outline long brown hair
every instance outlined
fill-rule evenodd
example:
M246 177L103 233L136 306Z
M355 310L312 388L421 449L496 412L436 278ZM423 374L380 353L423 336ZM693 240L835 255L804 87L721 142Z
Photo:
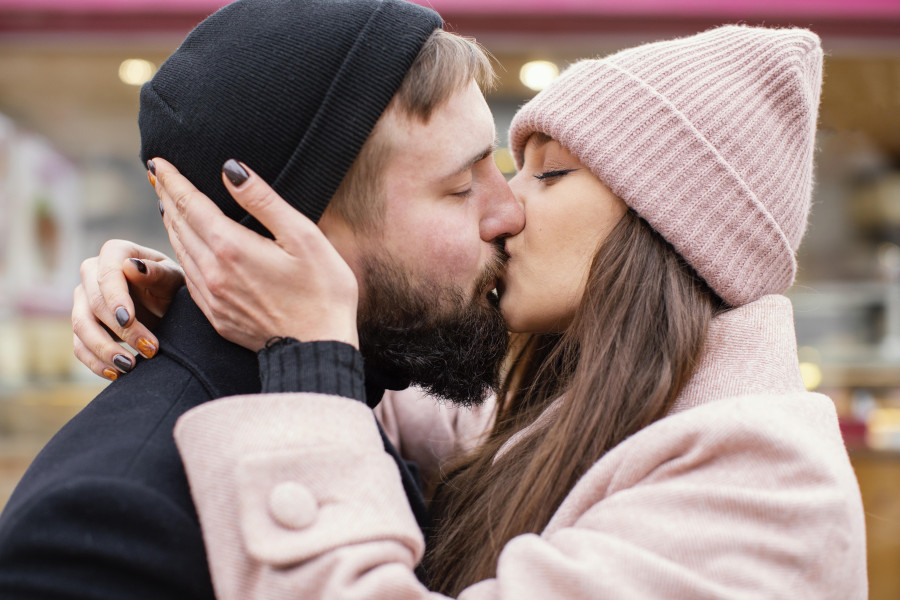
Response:
M441 485L432 504L438 520L424 565L431 588L454 597L462 588L494 575L500 550L515 535L541 532L578 479L608 451L631 435L666 415L699 361L709 320L725 306L660 235L629 209L594 256L584 295L570 326L563 334L531 336L515 354L500 397L495 424L486 442L462 462ZM531 430L497 458L497 452L512 436L534 422L559 397L563 405L537 429Z

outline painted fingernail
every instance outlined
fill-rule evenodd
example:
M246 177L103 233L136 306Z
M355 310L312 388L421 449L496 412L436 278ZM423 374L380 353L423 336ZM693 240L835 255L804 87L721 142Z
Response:
M249 175L245 169L234 159L230 159L223 164L223 171L233 185L237 187L241 186L249 177Z
M131 258L130 260L136 267L141 274L147 274L148 270L146 265L143 260L135 258Z
M154 162L152 160L148 160L146 164L148 170L151 174L155 176L156 175L156 171Z
M164 208L161 199L158 199L158 209L161 217L165 216L164 215Z
M147 177L150 184L155 187L156 183L156 178L153 174L148 171L147 173Z
M157 352L157 348L155 344L145 338L141 338L137 341L137 345L136 349L146 358L153 358Z
M110 368L106 368L103 372L104 376L112 381L116 381L118 374L115 370Z
M127 358L124 355L118 354L113 357L113 362L116 367L121 371L125 373L130 372L133 368L133 363Z
M125 327L128 322L130 318L128 311L123 307L119 306L115 311L115 316L116 320L121 327Z

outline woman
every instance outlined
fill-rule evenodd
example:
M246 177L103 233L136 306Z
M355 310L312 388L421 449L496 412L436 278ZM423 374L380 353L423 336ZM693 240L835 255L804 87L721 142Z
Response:
M510 184L526 211L526 230L506 241L509 262L499 290L501 310L511 330L522 334L491 420L452 409L430 409L396 396L379 409L403 448L441 480L431 505L438 524L422 563L429 589L460 598L720 598L753 597L865 598L866 592L864 521L859 492L829 398L805 391L799 376L790 302L780 294L794 281L795 256L808 216L822 55L817 36L807 31L725 27L687 38L646 45L574 65L516 114L509 137L520 171ZM228 561L210 564L220 597L419 598L431 595L413 574L425 548L403 499L393 464L384 458L371 413L361 403L309 393L231 397L196 408L181 419L175 431L209 546L227 545ZM280 334L274 322L264 335Z

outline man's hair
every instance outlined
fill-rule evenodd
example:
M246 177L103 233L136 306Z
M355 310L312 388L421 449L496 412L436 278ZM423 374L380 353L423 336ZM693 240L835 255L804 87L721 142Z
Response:
M364 229L380 223L383 211L382 192L382 172L391 152L383 122L386 115L396 110L401 115L427 124L433 112L474 79L483 92L492 88L496 77L489 54L473 39L436 29L424 44L391 102L374 127L329 204L329 210L333 210L355 229Z

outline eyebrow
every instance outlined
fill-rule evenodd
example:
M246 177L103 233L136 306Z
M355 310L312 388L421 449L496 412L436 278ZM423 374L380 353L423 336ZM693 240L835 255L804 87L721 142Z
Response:
M445 179L451 179L469 170L477 163L492 155L496 150L499 144L496 138L490 143L490 145L477 155L471 158L460 167L448 175L443 178Z

